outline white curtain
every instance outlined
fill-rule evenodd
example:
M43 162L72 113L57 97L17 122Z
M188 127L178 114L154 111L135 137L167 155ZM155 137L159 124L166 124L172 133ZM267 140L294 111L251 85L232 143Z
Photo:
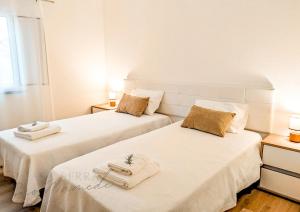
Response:
M48 75L46 51L40 5L36 0L0 0L0 16L5 17L8 21L10 27L11 51L14 69L15 80L17 83L12 86L2 87L0 94L0 130L11 128L23 123L27 123L37 120L47 120L52 119L52 112L51 95Z

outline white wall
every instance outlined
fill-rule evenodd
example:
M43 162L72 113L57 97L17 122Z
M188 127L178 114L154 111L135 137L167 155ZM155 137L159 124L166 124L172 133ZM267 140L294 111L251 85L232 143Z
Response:
M58 0L54 4L48 3L43 3L44 28L45 27L49 70L54 112L54 119L58 119L88 113L91 105L105 101L105 78L106 74L105 69L104 34L103 9L103 0Z
M105 32L107 68L111 78L125 78L128 73L137 78L161 81L183 82L187 83L208 82L250 85L262 87L267 79L271 81L276 90L276 114L273 125L273 131L282 134L287 132L287 124L289 112L300 112L300 27L299 23L300 17L300 2L293 0L253 0L249 1L243 0L232 0L226 1L218 0L108 0L105 3Z

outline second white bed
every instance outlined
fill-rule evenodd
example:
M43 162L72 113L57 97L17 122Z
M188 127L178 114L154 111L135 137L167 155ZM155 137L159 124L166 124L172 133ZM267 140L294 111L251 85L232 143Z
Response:
M169 117L161 114L154 114L153 116L145 115L139 118L127 114L117 113L113 111L107 111L94 114L81 116L73 118L56 121L51 123L61 126L63 132L34 141L28 141L20 138L16 138L13 133L14 129L3 131L0 132L0 164L2 162L4 175L12 178L16 180L16 187L13 198L14 202L20 203L24 202L24 206L28 206L33 205L41 201L39 190L45 186L46 180L49 173L52 168L61 163L90 152L122 140L136 136L167 125L171 122Z
M247 187L259 179L261 162L260 155L260 144L261 138L259 134L248 131L244 131L238 134L229 133L223 138L197 131L180 127L181 121L160 129L107 147L93 152L60 165L54 168L48 177L41 211L117 211L129 212L136 211L206 211L224 211L236 205L236 193ZM126 190L110 184L95 175L92 170L113 159L118 156L133 153L144 154L160 164L161 172L130 190Z

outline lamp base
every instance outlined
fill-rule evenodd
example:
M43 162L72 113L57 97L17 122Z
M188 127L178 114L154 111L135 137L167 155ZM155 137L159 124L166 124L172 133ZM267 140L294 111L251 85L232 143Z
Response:
M293 142L300 143L300 133L291 132L289 138L290 141Z
M114 100L110 100L109 103L110 107L115 107L116 105L116 101Z

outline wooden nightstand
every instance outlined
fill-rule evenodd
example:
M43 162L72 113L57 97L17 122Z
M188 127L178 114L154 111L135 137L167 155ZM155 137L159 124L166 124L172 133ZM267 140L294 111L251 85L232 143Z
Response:
M288 141L288 137L281 136L275 135L270 135L262 141L263 147L263 165L261 169L261 173L260 188L278 195L291 199L295 201L300 202L300 143L293 143Z
M117 109L117 106L113 107L112 107L108 104L97 104L99 105L95 105L91 106L91 114L93 114L95 109L97 109L99 111L113 110Z

